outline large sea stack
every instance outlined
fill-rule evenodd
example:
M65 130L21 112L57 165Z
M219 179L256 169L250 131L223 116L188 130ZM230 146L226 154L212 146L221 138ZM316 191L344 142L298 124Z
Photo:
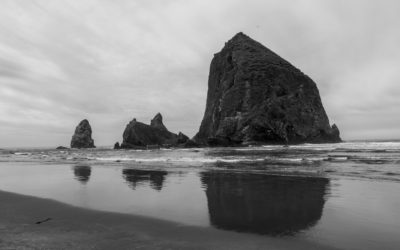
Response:
M162 115L159 113L151 120L151 124L149 125L139 122L134 119L127 125L125 130L123 134L123 141L120 148L139 148L143 147L152 148L156 147L179 146L177 145L183 146L189 140L188 137L181 133L178 135L171 132L167 130L163 123L162 119Z
M206 109L199 131L194 139L198 143L211 145L270 144L280 144L309 142L313 143L340 142L339 130L336 125L330 126L328 118L322 104L317 86L310 78L288 62L261 44L241 32L228 41L220 52L214 55L210 68Z
M88 120L84 119L79 124L76 128L73 136L71 142L71 148L95 148L94 141L91 137L92 135L92 130Z

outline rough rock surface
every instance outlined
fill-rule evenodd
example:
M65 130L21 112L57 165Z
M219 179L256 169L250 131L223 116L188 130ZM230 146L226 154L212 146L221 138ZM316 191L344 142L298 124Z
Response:
M159 113L157 113L155 117L151 120L150 126L156 128L160 129L161 130L167 130L167 129L163 123L162 119L163 119L161 114Z
M149 125L139 122L134 119L127 125L125 130L123 134L123 141L120 148L136 148L141 147L152 148L156 146L178 146L179 144L183 144L187 142L188 138L187 136L181 133L178 135L171 132L167 130L162 121L162 117L160 113L159 113L151 120L151 124Z
M190 138L181 132L179 132L178 135L177 142L180 143L186 143L189 139Z
M310 142L341 142L337 125L330 126L329 121L322 104L316 84L306 75L276 54L259 43L242 33L238 33L228 42L220 52L214 55L210 68L206 109L199 131L194 138L197 143L212 145L255 144L259 143L278 144Z
M200 145L193 140L189 139L187 142L182 145L184 148L196 148L202 146Z
M114 145L114 149L120 149L120 145L119 142L116 142Z
M72 137L71 144L71 148L95 148L94 141L91 137L92 135L92 130L88 120L84 119L79 124L76 128L75 131L74 135Z

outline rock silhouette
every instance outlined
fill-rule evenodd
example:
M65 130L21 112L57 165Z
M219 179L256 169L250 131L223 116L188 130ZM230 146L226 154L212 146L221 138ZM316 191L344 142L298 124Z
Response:
M79 124L76 128L73 136L71 142L71 148L95 148L94 141L91 137L92 135L92 130L88 120L84 119Z
M139 122L134 119L127 125L125 130L123 134L123 141L120 148L156 148L160 146L177 146L184 143L188 140L188 137L181 133L178 135L171 132L167 130L162 121L162 117L160 113L159 113L151 120L151 124L149 125Z
M270 176L261 174L241 173L226 173L218 171L212 172L205 172L201 174L201 180L206 189L211 225L221 229L261 234L276 235L291 235L315 225L322 215L323 207L325 202L324 197L330 180L324 178L306 177Z
M242 33L238 33L228 42L220 52L214 55L210 68L206 109L199 131L193 140L202 144L227 146L239 144L279 143L277 144L312 142L318 143L325 142L340 142L339 130L336 125L330 126L329 121L322 104L316 84L306 75L266 47Z
M189 139L190 138L181 132L179 132L178 135L177 141L179 144L184 143L186 143Z
M163 119L161 114L159 113L157 113L155 117L151 120L151 122L150 126L154 128L157 128L161 130L167 130L167 129L163 123Z

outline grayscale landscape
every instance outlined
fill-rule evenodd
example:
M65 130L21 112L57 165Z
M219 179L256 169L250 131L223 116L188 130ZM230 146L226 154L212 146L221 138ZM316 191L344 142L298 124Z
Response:
M0 249L313 249L396 250L400 248L400 110L400 91L399 2L388 0L378 2L331 0L291 1L287 0L213 1L185 1L175 0L127 1L87 0L83 1L15 0L0 2Z

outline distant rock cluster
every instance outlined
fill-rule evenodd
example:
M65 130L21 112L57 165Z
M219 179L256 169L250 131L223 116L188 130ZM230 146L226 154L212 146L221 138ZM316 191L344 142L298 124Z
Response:
M185 144L189 141L188 137L182 133L176 134L169 131L167 129L163 123L162 115L159 112L151 121L149 125L139 122L135 119L134 119L127 125L123 134L123 141L120 147L124 149L139 148L151 148L179 146L183 147L187 146Z
M285 60L261 44L242 33L238 33L232 39L228 41L220 52L214 55L210 68L206 108L199 131L192 140L181 132L176 134L169 131L163 123L162 115L158 113L150 122L150 126L134 119L127 125L123 133L123 140L121 144L115 142L114 149L149 149L165 147L229 146L263 144L327 143L341 142L339 129L336 125L330 126L328 117L323 107L317 86L309 77ZM77 127L71 141L71 148L95 148L90 123L85 119Z

